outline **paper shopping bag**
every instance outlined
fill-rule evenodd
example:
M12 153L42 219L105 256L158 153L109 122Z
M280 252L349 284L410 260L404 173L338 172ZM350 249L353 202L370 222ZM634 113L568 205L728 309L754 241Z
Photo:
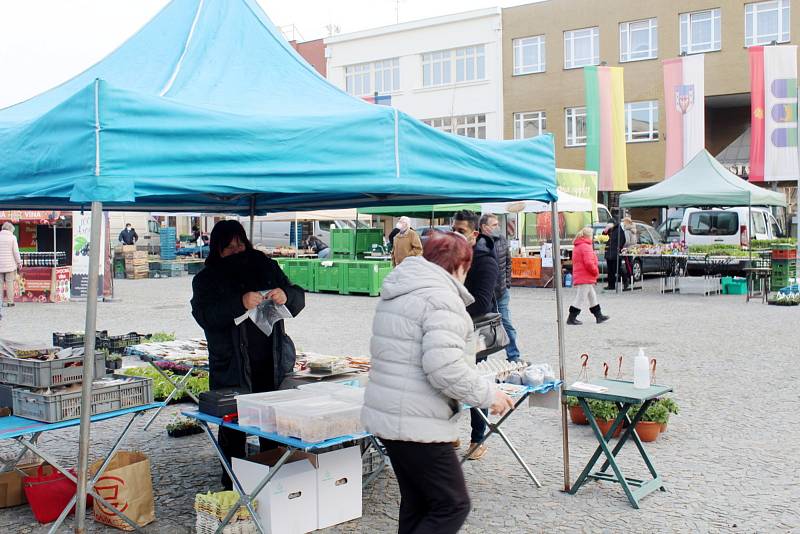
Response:
M150 523L155 520L154 502L150 463L146 455L140 452L126 451L118 451L114 456L103 474L95 484L94 488L97 493L118 510L135 522L141 527ZM129 531L133 530L126 522L96 500L93 506L95 521L120 529ZM102 460L93 464L90 469L92 476L102 466Z

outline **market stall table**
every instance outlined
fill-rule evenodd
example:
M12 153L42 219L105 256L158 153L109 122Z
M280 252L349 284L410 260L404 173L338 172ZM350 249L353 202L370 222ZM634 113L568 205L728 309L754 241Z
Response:
M52 456L43 449L37 442L42 433L65 428L75 427L80 424L80 419L76 418L54 423L46 423L16 416L0 417L0 440L13 440L22 446L21 450L12 460L2 461L2 472L14 470L23 458L27 449L52 466L70 480L77 484L77 479L67 468L63 466ZM94 423L128 415L132 416L105 457L101 466L91 479L87 487L87 492L100 502L109 510L138 531L138 526L122 512L113 506L94 489L94 484L102 475L113 457L132 427L133 423L137 417L143 415L146 411L161 407L162 403L152 403L141 406L112 411L92 416L90 421ZM67 505L49 530L50 534L56 533L75 504L76 498L75 495Z
M306 442L302 440L264 431L256 427L243 426L195 410L191 411L182 411L182 415L195 420L203 427L213 446L224 469L231 479L234 489L240 496L239 500L232 507L217 529L217 533L222 533L241 506L245 506L249 511L258 531L263 534L265 530L255 509L254 502L259 494L276 475L295 451L316 452L347 443L359 441L365 441L378 452L382 460L379 469L375 470L363 483L364 487L372 482L380 473L385 465L385 454L374 436L368 433L363 433L338 437L319 442ZM269 470L267 474L258 484L250 494L245 493L239 480L236 476L231 464L226 458L218 441L211 429L210 424L235 430L282 444L287 448L276 463Z
M635 426L647 409L655 399L671 391L673 387L657 385L653 385L645 389L636 389L630 381L599 379L591 383L608 389L602 392L593 392L568 388L564 390L564 395L576 397L599 443L597 448L584 469L568 492L574 495L588 479L619 483L622 487L631 505L638 510L641 498L658 489L665 491L662 481L644 448L635 430ZM621 450L631 437L653 478L647 481L625 477L616 461ZM592 399L614 402L618 408L618 414L605 436L601 432L587 402ZM609 449L609 442L624 420L628 425L613 450ZM606 460L599 471L591 473L602 454L606 456ZM629 410L640 403L641 406L632 420L628 415ZM609 465L615 474L607 473Z
M514 395L514 404L512 408L502 416L496 423L492 423L482 410L475 410L475 413L484 420L489 430L479 442L470 447L466 454L462 457L461 462L463 464L468 460L470 455L482 445L491 435L496 434L501 438L514 456L537 487L541 487L541 484L533 473L531 469L520 455L510 440L500 427L510 416L535 394L541 395L555 391L559 389L563 382L560 379L555 381L547 382L537 386L529 386Z

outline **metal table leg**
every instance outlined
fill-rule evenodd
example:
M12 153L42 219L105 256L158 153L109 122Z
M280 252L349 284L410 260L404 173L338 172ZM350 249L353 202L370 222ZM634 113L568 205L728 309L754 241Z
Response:
M199 405L199 400L192 392L187 389L186 385L195 367L191 366L188 372L178 380L174 381L171 376L166 373L152 361L149 361L150 365L156 369L164 379L168 381L173 387L173 389L163 403L156 411L145 425L143 430L148 430L151 425L163 409L171 401L173 397L179 393L184 392L192 399L194 403Z
M386 454L382 447L374 436L370 435L367 439L367 446L362 456L368 452L372 447L377 451L381 458L381 466L368 476L362 483L362 487L365 488L375 480L385 468L386 464Z
M532 471L500 427L509 417L515 411L529 398L530 392L526 392L515 402L514 406L495 423L491 423L488 417L480 410L475 411L484 421L489 429L481 440L469 449L465 455L461 458L461 464L464 464L471 454L476 450L493 434L498 434L534 483L537 488L542 488L541 484Z

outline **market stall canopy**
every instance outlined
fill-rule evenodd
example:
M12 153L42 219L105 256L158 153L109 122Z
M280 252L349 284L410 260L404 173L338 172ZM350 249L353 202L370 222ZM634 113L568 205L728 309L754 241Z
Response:
M620 206L629 208L640 207L739 206L787 206L784 194L771 191L749 183L726 169L707 151L703 149L685 167L663 182L641 190L620 195Z
M464 204L431 204L411 205L389 206L382 207L360 208L358 213L373 215L397 216L407 216L417 218L428 218L433 214L441 216L451 215L457 211L468 210L480 212L482 205L475 203L468 203Z
M548 201L556 199L554 151L552 135L510 142L472 139L438 131L391 107L370 104L347 94L326 81L288 44L254 0L225 1L173 0L133 37L95 66L49 91L0 112L0 205L31 209L46 207L78 207L101 200L105 209L242 213L457 201L532 199Z
M551 208L549 203L533 200L496 203L483 203L480 210L484 213L493 213L497 214L508 213L534 213L549 212ZM591 212L594 206L590 200L577 197L566 193L560 189L557 191L558 197L557 207L559 212Z
M359 214L357 209L340 209L338 210L326 210L302 211L271 213L265 216L256 217L254 222L272 222L315 221L351 221L360 220L368 222L371 220L371 215Z

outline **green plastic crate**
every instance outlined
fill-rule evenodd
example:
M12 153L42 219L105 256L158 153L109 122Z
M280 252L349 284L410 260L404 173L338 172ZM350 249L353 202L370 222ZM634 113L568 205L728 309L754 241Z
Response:
M285 264L283 268L286 275L292 283L301 287L307 291L311 292L315 292L315 280L314 276L315 270L314 264L317 263L313 260L299 259L293 259L291 260L286 260Z
M315 285L316 291L334 291L339 292L341 288L341 276L343 268L342 262L334 261L327 261L323 263L330 263L330 266L323 265L322 261L316 263L314 267L315 271Z
M330 233L330 244L331 252L335 256L355 257L356 235L354 229L349 229L331 228Z
M379 228L360 228L356 230L355 245L355 255L371 253L373 244L378 245L383 245L383 230Z
M363 261L353 261L343 265L342 285L340 294L365 293L371 296L379 296L383 281L392 269L390 262L365 260Z
M727 281L723 277L722 288L724 294L739 295L743 295L747 294L747 280L743 278L735 278L725 277L729 279Z

